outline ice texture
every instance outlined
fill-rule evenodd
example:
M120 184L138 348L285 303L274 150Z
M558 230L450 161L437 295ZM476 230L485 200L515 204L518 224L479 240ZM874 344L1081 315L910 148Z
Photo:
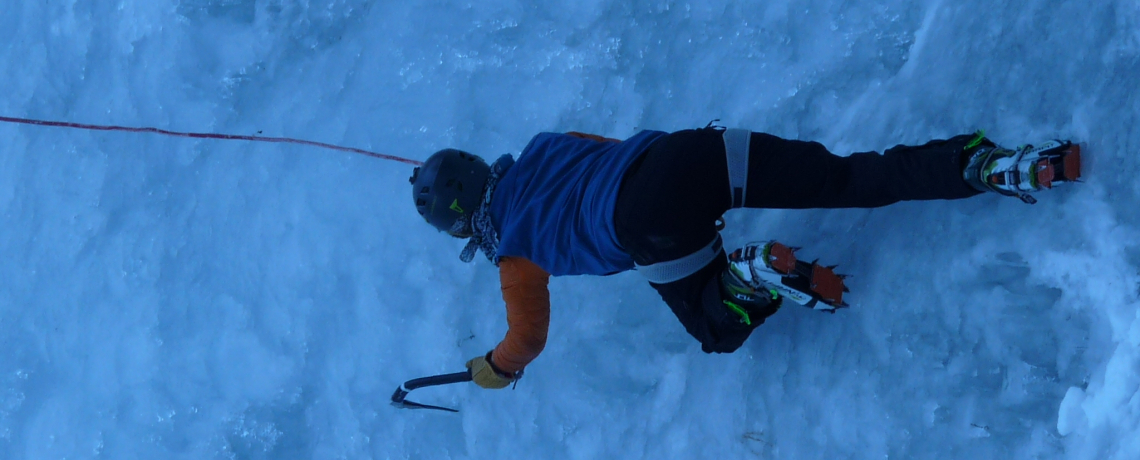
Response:
M202 140L0 124L0 459L367 459L684 459L777 458L1140 459L1140 129L1140 7L1135 2L828 0L589 1L159 0L6 2L0 14L0 115L205 132L298 137L423 160L437 149L456 146L491 159L520 150L537 132L578 130L623 139L642 129L674 130L720 124L822 143L842 155L981 130L1008 147L1056 137L1085 142L1085 182L1040 194L1036 206L992 194L954 202L910 202L874 210L732 211L727 215L726 245L775 238L850 274L850 309L829 316L790 305L769 320L733 355L705 355L639 274L554 278L550 342L514 390L487 391L467 383L415 391L410 399L460 408L460 414L398 410L387 403L393 389L409 378L463 370L463 362L492 348L507 330L497 271L483 259L467 265L457 259L463 243L432 230L414 213L404 164L294 145Z

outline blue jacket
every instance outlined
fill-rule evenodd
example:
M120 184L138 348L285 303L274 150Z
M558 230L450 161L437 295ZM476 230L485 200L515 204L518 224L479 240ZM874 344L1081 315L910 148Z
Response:
M599 141L555 133L540 133L533 138L515 163L500 180L491 202L491 220L499 235L498 257L522 257L532 261L552 275L604 275L632 269L635 265L632 259L619 245L615 234L614 215L616 200L623 176L630 164L656 140L667 133L645 130L620 143Z

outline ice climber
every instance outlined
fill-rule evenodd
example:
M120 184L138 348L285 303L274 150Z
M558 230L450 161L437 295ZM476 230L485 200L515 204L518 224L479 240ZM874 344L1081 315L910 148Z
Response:
M504 388L514 381L545 346L550 314L548 277L566 275L605 275L635 269L645 277L705 352L731 353L788 298L802 305L828 310L843 307L844 281L828 267L797 260L793 249L773 241L751 243L728 255L722 248L718 222L724 212L736 208L872 208L908 200L962 199L987 191L1034 201L1029 194L1079 177L1079 145L1056 140L1014 149L1001 148L979 134L932 141L920 146L895 146L884 153L866 152L837 157L819 143L783 139L767 134L712 126L670 133L647 130L621 141L583 133L542 133L535 136L516 159L506 154L489 165L480 157L452 148L434 153L411 177L415 207L430 225L455 237L470 239L459 257L469 263L480 250L499 268L509 327L505 337L493 350L466 363L475 383L485 388Z

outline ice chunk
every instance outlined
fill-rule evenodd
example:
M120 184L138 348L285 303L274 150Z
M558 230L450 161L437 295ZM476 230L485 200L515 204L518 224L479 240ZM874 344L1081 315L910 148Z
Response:
M1084 410L1082 406L1085 399L1085 393L1082 389L1075 387L1070 387L1067 391L1065 396L1061 402L1058 415L1057 429L1059 434L1063 436L1067 436L1075 431L1084 430L1087 426L1088 422Z

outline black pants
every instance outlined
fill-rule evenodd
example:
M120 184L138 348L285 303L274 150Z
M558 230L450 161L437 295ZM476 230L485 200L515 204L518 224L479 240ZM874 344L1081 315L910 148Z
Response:
M846 157L835 156L819 143L787 140L766 134L752 133L750 142L746 208L871 208L909 200L959 199L979 194L962 179L961 152L972 136L964 135L915 147L897 146L881 155L875 152L856 153ZM709 128L674 132L656 142L628 169L616 203L615 224L618 241L640 266L674 260L693 253L710 243L717 235L716 220L731 207L726 155L721 130ZM691 335L700 341L705 352L730 352L738 349L762 319L746 327L721 302L718 277L728 264L723 251L714 261L689 277L665 284L651 283Z

